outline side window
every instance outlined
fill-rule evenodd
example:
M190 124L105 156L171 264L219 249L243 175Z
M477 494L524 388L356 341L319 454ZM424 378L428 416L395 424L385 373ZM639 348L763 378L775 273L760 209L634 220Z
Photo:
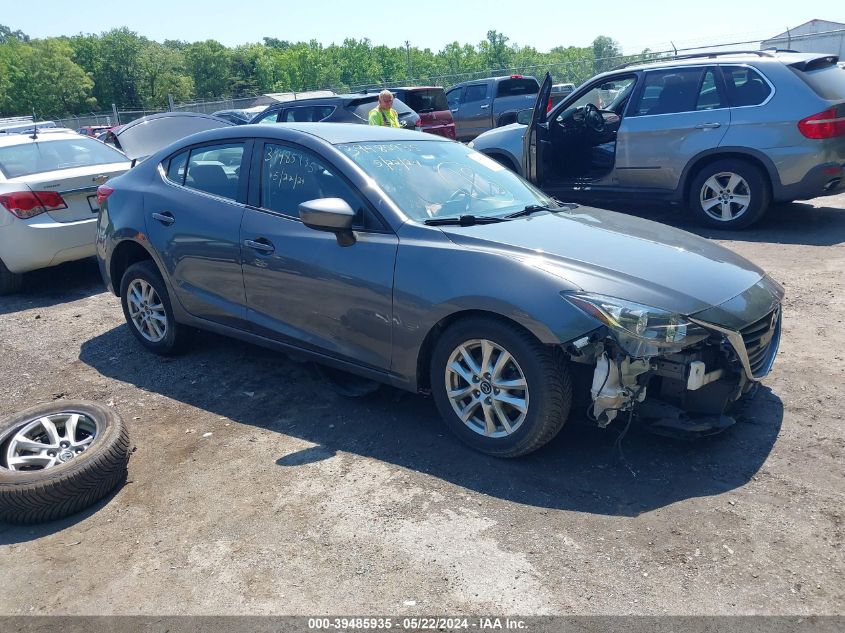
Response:
M313 107L305 106L297 107L286 109L283 113L279 120L285 122L309 122L313 120Z
M644 87L639 101L632 115L637 116L676 113L695 111L698 98L700 84L703 72L702 68L690 68L688 69L675 69L656 71L646 73Z
M316 122L322 121L330 116L334 112L335 108L334 106L315 106L313 109L313 116L312 120Z
M455 109L459 107L460 102L463 88L456 88L446 93L447 102L450 109Z
M738 66L723 66L722 69L725 80L728 96L728 101L731 107L739 107L759 105L768 98L772 90L768 83L762 78L760 74L750 67Z
M323 198L342 198L357 212L354 224L357 228L363 228L365 224L365 204L346 181L321 159L311 152L297 148L267 143L264 147L264 158L261 171L260 194L260 207L289 216L298 217L299 204L311 200Z
M264 115L254 123L259 124L274 124L278 122L279 110L275 110Z
M237 199L240 170L244 149L244 143L229 143L217 145L200 147L192 150L189 158L184 186L233 200Z
M717 109L726 107L726 103L723 103L721 95L717 85L715 73L712 69L708 69L705 73L699 92L696 107L698 111Z
M166 175L167 179L177 184L181 185L184 183L185 175L185 168L188 156L188 151L186 150L171 158L166 166Z
M479 85L471 85L466 87L466 92L463 102L467 103L479 101L486 99L487 95L487 84L481 84Z

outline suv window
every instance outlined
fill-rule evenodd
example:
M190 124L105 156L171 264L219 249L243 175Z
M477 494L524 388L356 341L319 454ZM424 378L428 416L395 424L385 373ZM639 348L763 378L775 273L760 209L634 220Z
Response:
M280 120L286 122L318 122L330 116L334 111L334 106L303 106L288 109L284 111L283 115Z
M317 155L305 150L288 146L267 143L264 147L260 186L260 207L289 216L299 217L298 204L311 200L334 197L344 199L356 213L353 225L360 228L363 224L364 205L361 199L345 181Z
M532 78L513 78L500 81L497 85L497 97L503 97L530 94L537 94L539 90L538 82Z
M632 92L637 78L629 76L606 81L599 84L595 84L573 102L568 104L567 109L558 115L558 120L561 120L569 115L574 109L583 107L589 103L594 105L602 110L612 111L616 112Z
M732 107L739 107L759 105L767 99L772 91L768 83L753 68L741 66L722 66L728 97L728 101Z
M823 99L830 100L841 100L845 99L845 64L827 66L817 70L803 71L790 67L798 76L812 88L817 95Z
M487 96L487 84L481 84L479 85L473 85L467 86L463 102L467 103L485 100Z
M279 114L279 110L274 110L263 115L259 119L255 121L255 124L273 124L277 123L278 118Z
M633 116L638 116L688 112L696 110L702 81L703 69L699 68L677 69L653 71L646 73L642 94L633 112Z
M713 69L708 69L705 73L699 90L696 108L698 111L717 109L726 107L716 81L716 75Z
M233 200L237 199L240 169L244 151L244 143L229 143L195 148L191 152L184 184L188 187Z

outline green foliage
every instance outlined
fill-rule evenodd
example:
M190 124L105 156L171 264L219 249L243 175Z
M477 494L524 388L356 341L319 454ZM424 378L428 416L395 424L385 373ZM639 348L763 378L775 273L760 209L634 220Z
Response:
M621 58L619 44L607 36L598 36L590 47L558 47L544 53L529 45L521 46L496 30L488 31L484 40L476 44L453 42L436 51L414 47L411 43L398 47L375 45L368 39L346 38L342 43L325 46L315 40L297 43L266 36L262 42L229 48L214 40L192 43L176 40L154 42L125 27L97 35L87 34L31 41L27 35L0 24L0 115L28 114L34 104L42 114L54 118L108 109L113 102L120 109L166 109L169 95L177 102L246 97L268 92L298 91L329 88L339 91L391 85L432 83L445 86L473 77L514 72L542 77L548 70L557 82L580 83L631 58Z

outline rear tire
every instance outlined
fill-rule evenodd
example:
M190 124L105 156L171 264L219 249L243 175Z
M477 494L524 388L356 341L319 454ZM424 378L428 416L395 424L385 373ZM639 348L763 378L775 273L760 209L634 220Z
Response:
M8 269L2 260L0 260L0 295L6 295L19 292L22 286L22 281L23 277L21 274L13 273Z
M514 324L492 318L467 318L448 328L437 341L433 352L430 373L431 388L438 410L449 428L464 442L480 452L499 457L517 457L535 451L557 435L568 417L572 391L569 373L564 360L557 351L542 344L529 333ZM471 366L462 350L466 351L473 357ZM463 411L465 423L458 411Z
M766 212L771 202L771 191L767 176L756 166L746 161L738 159L722 159L709 164L698 171L690 186L688 204L689 210L698 223L713 228L728 230L742 229L750 226L759 220Z
M143 346L159 355L174 355L183 349L188 333L187 328L176 322L165 283L155 264L148 260L131 265L123 275L120 287L120 296L124 315L130 330Z

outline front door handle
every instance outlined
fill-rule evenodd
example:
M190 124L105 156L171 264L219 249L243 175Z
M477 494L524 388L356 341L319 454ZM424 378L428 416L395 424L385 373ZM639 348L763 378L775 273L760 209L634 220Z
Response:
M721 127L721 123L716 122L714 123L705 123L699 124L694 127L697 129L715 129Z
M170 212L166 211L161 213L157 212L152 213L152 218L167 226L172 225L176 220Z
M485 104L480 106L481 109L487 109L489 108L489 104Z
M261 253L269 254L274 252L275 248L270 242L261 238L258 240L245 240L244 245L248 247Z

